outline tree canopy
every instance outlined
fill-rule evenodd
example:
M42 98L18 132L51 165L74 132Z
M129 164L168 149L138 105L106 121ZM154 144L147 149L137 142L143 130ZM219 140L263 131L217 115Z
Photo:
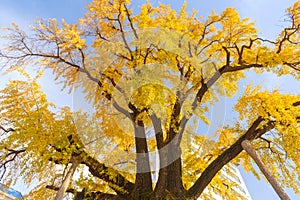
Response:
M2 177L9 184L21 178L28 184L37 179L39 184L28 194L31 199L53 199L63 182L67 184L66 192L72 194L69 198L80 199L195 199L199 197L210 200L210 193L202 193L207 188L225 198L244 199L234 188L236 184L223 177L220 171L228 163L241 164L246 171L251 171L258 177L253 161L243 150L241 143L245 140L250 140L265 164L281 184L299 193L300 167L300 108L300 94L284 94L277 90L268 91L261 86L240 86L239 81L247 76L247 71L253 70L257 73L271 72L279 76L290 75L296 80L300 80L300 0L286 10L286 26L274 41L259 36L254 24L247 18L241 18L235 9L229 7L219 14L213 12L205 18L198 15L196 11L188 14L186 2L178 12L168 5L160 4L155 8L150 2L143 4L137 12L130 9L131 0L94 0L88 5L86 14L74 24L52 19L35 21L30 32L25 32L14 23L1 38L8 45L0 51L2 69L8 72L17 71L25 77L21 80L11 80L0 92L1 109L0 113L1 133L0 149ZM243 93L234 108L240 118L216 131L217 139L212 139L203 134L201 124L214 124L207 117L214 104L222 97L232 98L243 88ZM78 110L67 107L59 108L49 101L37 81L49 69L53 72L55 81L74 94L74 102L78 104ZM83 95L93 111L80 110L79 95ZM70 185L65 181L71 165L76 167L76 173L70 177ZM35 78L30 72L31 68L38 68ZM159 171L155 179L155 166Z

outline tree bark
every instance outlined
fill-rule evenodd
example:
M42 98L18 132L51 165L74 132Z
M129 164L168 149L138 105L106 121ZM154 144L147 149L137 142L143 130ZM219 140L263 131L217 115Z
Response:
M155 186L154 191L155 197L156 199L160 199L161 197L165 196L165 191L167 187L167 166L168 164L167 149L165 146L165 144L163 136L163 132L162 128L161 119L157 117L155 113L154 112L151 116L151 120L154 128L155 133L156 143L158 151L159 161L159 166L158 179Z
M167 138L164 142L163 136L163 132L161 124L161 121L154 113L151 117L155 132L156 140L159 156L159 174L157 182L154 191L156 199L165 199L166 196L171 195L175 198L184 199L185 190L183 186L182 179L182 168L181 157L180 142L181 138L178 133L175 133L172 128L170 132L167 133ZM180 107L177 106L176 109L174 106L174 116L179 113Z
M180 157L168 165L167 170L167 190L177 199L184 199L185 195L185 190L183 186L182 177L182 168L181 157Z
M256 163L261 171L267 179L272 186L273 188L281 199L282 200L290 200L290 199L276 180L272 175L271 173L264 165L261 161L256 153L255 149L254 149L249 140L244 140L241 144L243 148L252 158Z
M154 190L156 200L157 199L165 199L164 197L168 195L172 195L172 197L180 199L184 199L185 194L185 190L183 186L182 179L182 166L180 153L180 149L176 148L172 148L170 144L169 146L165 146L159 153L160 163L159 177Z
M151 170L150 165L148 148L147 143L147 139L145 133L144 125L142 121L138 121L137 123L138 124L134 123L135 138L136 148L136 177L135 186L133 194L133 198L136 199L142 199L140 200L146 199L144 200L149 199L149 197L152 193L152 183Z
M72 164L63 181L56 195L54 200L62 200L65 193L68 187L73 176L76 169L80 163L81 162L81 158L79 157L73 157L72 162Z

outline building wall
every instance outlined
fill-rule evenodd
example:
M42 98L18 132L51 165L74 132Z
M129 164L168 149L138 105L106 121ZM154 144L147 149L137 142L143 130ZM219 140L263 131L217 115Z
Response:
M251 196L247 188L239 170L236 165L232 164L227 164L229 165L224 166L222 170L222 176L228 180L233 182L237 184L237 186L233 188L235 191L246 199L248 200L252 200ZM221 196L217 194L212 191L210 191L212 195L213 200L224 200ZM204 193L209 193L208 189L207 187L204 191ZM200 200L201 200L201 198L197 199ZM228 196L228 200L230 199Z

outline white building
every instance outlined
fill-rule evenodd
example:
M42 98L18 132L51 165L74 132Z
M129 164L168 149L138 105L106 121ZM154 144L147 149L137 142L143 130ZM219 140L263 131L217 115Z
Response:
M237 193L243 197L243 199L250 200L252 200L251 196L247 188L239 170L236 165L232 164L227 164L229 165L224 166L222 170L221 171L223 178L233 183L235 183L236 187L235 185L232 189ZM204 193L212 195L211 200L225 200L221 196L213 191L209 191L209 190L207 187L204 191ZM225 198L229 200L230 200L230 197ZM201 200L201 198L198 199Z
M243 179L239 170L236 164L230 163L226 164L221 170L221 178L231 185L235 185L232 187L228 188L228 194L232 194L236 193L243 198L237 198L239 199L248 200L252 200L252 199ZM215 141L211 140L206 140L202 143L201 144L197 144L193 138L194 137L191 137L187 144L193 149L195 149L195 152L198 158L200 158L208 154L210 150L214 145ZM222 197L219 193L218 195L218 191L213 191L212 187L206 187L206 188L203 192L203 194L207 197L208 195L210 200L228 200L233 199L228 195L227 197L224 193ZM198 200L202 200L203 195Z

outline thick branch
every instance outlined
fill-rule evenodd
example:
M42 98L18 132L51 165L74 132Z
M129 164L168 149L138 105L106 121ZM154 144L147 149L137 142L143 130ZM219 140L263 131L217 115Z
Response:
M84 151L81 155L83 158L82 164L84 164L89 167L89 170L92 175L103 180L109 184L111 188L115 190L116 192L122 196L127 196L134 188L134 184L130 182L122 175L116 170L108 167L101 163L95 158L92 157L85 152Z
M157 117L155 113L153 113L150 117L154 128L156 141L157 147L159 150L164 147L165 143L164 142L163 135L162 124L161 119Z
M194 184L188 191L187 193L187 197L197 199L201 194L206 187L221 168L228 163L238 155L243 149L241 145L242 141L247 140L251 141L267 132L268 131L274 128L274 124L273 122L269 122L264 126L261 128L257 129L261 122L265 121L262 117L258 117L253 123L244 135L243 135L232 145L220 155L205 169L201 175Z
M172 141L177 134L179 129L180 123L179 117L181 112L181 110L182 104L181 106L179 99L180 99L180 95L179 91L177 95L176 93L176 100L173 107L171 115L171 119L170 120L171 122L169 126L169 130L170 130L168 134L167 135L166 141L167 143Z
M111 188L118 194L123 197L126 197L129 193L133 191L134 188L134 184L130 182L122 175L116 170L106 166L102 163L101 163L95 158L91 156L81 148L78 148L73 154L72 156L80 156L82 159L81 164L85 164L89 169L90 173L94 176L103 180L108 183ZM68 138L70 145L75 144L75 146L79 146L82 147L83 145L80 140L76 135L69 135ZM56 151L61 152L65 150L54 146L52 146ZM52 161L59 164L60 160L59 159L51 158L50 161ZM75 161L70 160L70 163L73 163Z
M198 198L206 187L217 173L217 172L221 170L223 166L230 162L233 159L243 150L242 143L245 140L252 141L257 138L260 138L262 135L271 130L275 127L275 121L267 121L262 118L263 117L258 117L253 123L244 135L243 135L232 145L214 160L204 171L194 184L188 191L187 193L187 197L192 198ZM257 127L264 121L266 121L265 125L260 128ZM294 106L300 106L300 101L299 101L292 104Z
M139 112L135 113L133 118L133 122L135 137L136 159L136 174L135 187L134 192L135 198L141 199L143 193L151 193L153 189L152 188L152 181L150 163L148 148L147 140L145 132L145 129L143 121L139 120L136 119L139 113Z
M121 198L116 195L112 194L104 193L97 191L88 191L87 193L86 189L84 189L81 191L76 191L75 189L71 188L70 188L66 190L67 193L71 193L74 194L74 199L78 200L87 199L112 200L116 200ZM53 185L47 185L46 188L51 190L58 191L59 189L60 188Z

